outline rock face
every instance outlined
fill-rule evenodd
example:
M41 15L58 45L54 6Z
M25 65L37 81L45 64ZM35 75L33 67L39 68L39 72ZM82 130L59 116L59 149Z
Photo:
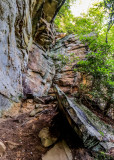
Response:
M25 21L26 17L23 17L23 10L22 3L20 3L17 0L19 7L18 9L16 2L17 1L13 1L7 0L9 1L1 1L0 4L0 49L1 47L0 52L1 57L0 60L0 92L2 96L0 98L0 108L6 106L10 105L10 103L7 98L13 100L17 101L19 96L22 92L22 81L21 66L21 62L23 65L23 57L26 57L26 52L24 53L19 50L19 48L17 48L17 42L19 39L18 35L22 36L21 33L17 32L16 29L17 28L19 27L19 22L18 20L23 18L23 21ZM18 43L19 46L23 41L23 39L20 40L22 41ZM21 8L20 9L21 12L19 16L19 8ZM25 5L28 10L27 4L25 4ZM6 97L8 97L4 99L4 95ZM22 50L24 49L22 48L21 48ZM25 29L24 27L23 30ZM23 46L24 48L24 43Z
M86 147L94 151L105 151L109 150L114 147L114 142L113 144L114 138L114 134L113 136L114 131L110 125L107 125L103 123L100 119L85 107L82 105L77 105L64 94L56 85L55 87L57 98L59 103L59 107L60 109L67 119L69 123L75 131L78 136L82 139L85 146Z
M56 93L58 100L59 106L66 117L69 123L73 128L78 136L83 140L85 147L98 151L107 150L111 149L113 146L112 142L114 138L112 134L113 130L109 133L108 131L111 127L106 125L99 120L90 112L82 106L78 106L73 103L64 93L64 92L70 97L80 91L78 86L80 82L87 83L87 81L83 75L74 71L74 67L80 59L84 59L86 54L88 50L87 45L82 44L79 40L75 35L66 36L60 40L55 44L55 32L53 28L53 22L54 18L61 7L66 0L1 0L0 3L0 118L1 116L1 112L8 109L16 103L20 103L23 98L31 97L39 101L38 97L44 96L48 93L53 81L60 87L56 87ZM55 143L57 139L54 137L50 137L48 130L44 129L39 136L41 137L43 145L47 147ZM63 145L58 144L51 150L55 152L57 148L61 154L57 155L56 159L61 159L64 155L64 159L73 159L64 152L63 154ZM5 151L5 147L0 141L0 157ZM41 108L37 108L31 114L32 117L43 110ZM50 157L50 153L46 156ZM95 120L96 125L93 124ZM92 115L93 119L89 116ZM62 147L61 151L59 149ZM50 50L48 49L53 48Z
M0 110L7 109L15 102L19 102L20 98L23 97L23 89L26 94L25 90L29 88L31 93L36 94L34 95L38 95L42 89L41 96L46 90L48 90L51 84L47 84L44 88L43 86L44 84L40 86L40 83L46 83L51 77L46 70L42 74L40 73L36 74L37 70L39 63L35 61L36 65L35 66L36 68L33 67L29 57L32 53L29 54L29 50L36 47L32 47L32 43L33 39L36 41L46 49L48 43L46 38L47 36L50 42L54 41L53 40L53 33L50 28L52 25L53 20L57 12L63 3L62 0L56 0L58 1L52 0L53 1L48 0L44 1L44 0L6 0L0 2ZM40 52L39 50L36 54L40 53L37 59L39 62L42 58L42 66L49 67L49 69L52 64L48 60L46 64L46 60ZM36 89L35 81L39 83L39 85ZM42 82L42 76L45 76L44 82ZM52 34L51 38L49 38L49 34ZM28 71L27 66L29 66L29 70ZM28 58L30 63L28 64ZM43 69L40 65L41 70ZM33 77L33 82L31 81ZM25 81L27 81L25 86ZM54 73L52 70L52 74ZM30 87L27 85L31 85ZM50 68L49 71L50 73Z
M109 105L106 99L105 100L99 96L96 98L90 93L94 92L94 89L93 88L95 87L93 78L90 74L82 73L81 73L75 70L79 68L78 67L77 62L80 60L86 60L85 55L90 51L87 45L88 44L82 44L82 43L76 35L69 35L67 36L63 35L66 37L62 37L64 38L58 40L49 53L50 57L54 60L56 70L56 74L54 78L54 83L58 85L61 90L66 94L71 97L72 96L76 97L80 99L84 99L82 100L86 102L86 98L92 105L94 111L95 109L105 113L106 108L110 107L109 108L107 114L111 119L114 119L114 109L113 104ZM104 88L102 88L101 93L101 95L108 89ZM53 90L50 90L50 93L53 93ZM106 94L108 95L108 93L105 93ZM59 38L59 36L56 37Z
M44 46L45 49L49 48L49 45L52 43L54 43L54 38L53 25L52 23L56 15L63 4L64 4L65 0L39 0L41 1L37 0L34 0L35 5L33 13L33 35L36 42L42 46Z
M78 89L78 86L81 80L82 76L80 73L76 72L75 73L73 69L74 67L78 61L84 59L87 51L87 45L82 44L79 40L75 35L68 35L70 36L66 36L57 42L55 46L52 49L49 54L53 59L55 61L56 71L56 75L54 81L54 83L58 85L62 90L63 91L67 94L71 95L77 93Z
M23 79L24 93L26 95L30 95L30 94L34 96L35 97L46 95L48 92L52 83L52 79L54 78L55 72L55 66L52 60L46 54L43 50L39 49L36 45L32 45L32 48L30 52L29 53L28 68L27 72L25 76L25 79Z

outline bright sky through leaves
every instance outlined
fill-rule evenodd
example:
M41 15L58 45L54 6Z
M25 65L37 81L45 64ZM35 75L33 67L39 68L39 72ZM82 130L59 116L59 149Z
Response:
M71 5L71 10L73 15L77 17L80 16L81 16L82 13L87 13L88 10L91 6L92 8L92 5L98 2L103 1L101 0L75 0L77 1L72 4Z

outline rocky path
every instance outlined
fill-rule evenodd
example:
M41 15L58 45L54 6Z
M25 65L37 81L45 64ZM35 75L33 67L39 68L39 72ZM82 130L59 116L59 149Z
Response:
M31 99L24 101L23 104L16 110L16 114L15 116L6 114L5 113L4 118L0 119L0 133L1 137L0 141L5 144L6 148L5 154L0 158L2 160L39 160L43 159L44 160L49 158L51 153L51 148L54 155L54 160L59 159L56 156L64 157L64 160L70 160L74 159L81 160L90 160L91 158L86 150L84 149L82 144L72 132L68 132L71 130L67 125L62 126L62 124L65 124L64 119L62 120L57 110L57 106L56 101L50 102L49 104L39 104L35 102ZM39 133L43 128L47 128L48 126L51 130L52 134L53 134L57 137L57 141L52 145L48 147L44 147L41 142L41 140L38 135L39 135ZM67 151L65 151L63 143L65 143L65 147L67 145ZM40 105L40 110L38 111L37 107L39 106ZM72 155L70 156L65 156L68 154ZM15 110L11 112L14 114ZM50 150L46 155L44 154ZM1 151L0 149L0 154L2 154ZM69 151L70 149L70 153L68 153ZM33 109L36 108L35 110Z
M56 113L54 108L52 112L52 107L54 107L50 105L48 109L48 112L45 112L41 113L35 117L30 117L29 114L32 109L33 111L34 105L32 100L28 100L28 102L25 102L23 106L24 107L20 109L19 114L17 114L17 116L9 118L3 119L2 120L0 124L0 131L1 139L6 146L6 152L4 157L2 157L2 160L40 160L43 153L44 154L48 149L49 148L45 148L41 145L40 141L40 138L38 138L38 134L41 129L46 126L49 126L51 120Z

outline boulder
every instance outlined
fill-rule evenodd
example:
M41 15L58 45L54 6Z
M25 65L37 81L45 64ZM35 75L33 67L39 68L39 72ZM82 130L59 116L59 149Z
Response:
M52 135L51 134L49 130L49 127L45 127L47 128L44 128L40 131L38 136L40 137L38 138L41 138L42 145L45 147L48 147L52 145L57 141L57 137L55 137Z
M42 158L42 160L72 160L73 158L70 148L68 147L65 141L63 141L58 143L54 146L54 147L47 152Z
M83 140L84 146L92 150L97 151L107 151L114 147L114 130L112 127L112 126L106 124L90 111L85 106L74 103L74 101L67 97L64 92L60 90L60 89L56 84L55 86L55 90L59 105L59 107L62 112L65 116L69 123L75 131L78 136Z

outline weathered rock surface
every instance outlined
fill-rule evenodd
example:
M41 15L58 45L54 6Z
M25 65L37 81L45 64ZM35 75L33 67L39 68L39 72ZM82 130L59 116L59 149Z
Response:
M32 48L30 52L29 53L28 68L27 73L25 77L25 80L23 80L24 92L25 95L30 94L34 96L35 97L40 97L47 94L49 89L50 89L51 84L55 74L55 67L53 62L46 54L43 50L39 49L36 45L32 45Z
M62 0L41 0L39 1L37 0L37 2L35 1L34 0L35 4L35 5L33 13L33 34L35 41L46 49L48 49L50 44L54 44L55 40L54 34L54 30L53 23L52 23L56 15L61 7L64 3L66 1Z
M45 82L46 84L45 77L43 82L42 82L42 76L44 77L48 76L48 82L50 78L46 73L46 67L50 66L49 61L43 60L43 55L39 56L35 59L40 62L42 66L41 67L43 71L42 65L45 69L42 75L40 73L36 74L37 71L39 71L37 66L38 64L35 60L35 71L33 66L29 64L29 69L27 72L28 59L30 60L32 53L28 54L31 48L33 39L40 43L45 48L47 48L47 44L48 38L52 43L53 39L53 33L51 30L52 23L54 18L56 14L59 10L63 3L62 0L56 0L58 1L52 0L53 1L45 0L47 1L41 0L29 0L31 1L23 0L2 0L0 3L0 110L7 109L10 107L13 102L18 102L23 96L23 87L25 87L24 92L28 87L32 93L36 95L36 91L38 96L41 91L41 94L46 91L46 93L51 85L47 83L47 87L41 87L44 85L40 84ZM27 84L23 86L23 80L25 83L26 75L27 75ZM35 81L39 83L37 87L36 86ZM28 72L29 75L25 74ZM42 62L39 61L42 59ZM33 53L34 55L34 50ZM30 59L29 57L30 54Z
M81 43L78 38L73 35L67 36L57 42L54 47L55 39L53 25L53 20L56 14L65 1L63 0L18 0L2 0L0 3L0 110L6 110L14 104L20 102L22 98L30 97L43 103L38 97L45 96L48 92L52 84L54 78L54 83L58 84L61 89L70 96L78 92L78 86L81 81L86 84L88 83L84 76L79 73L74 72L73 67L80 59L84 59L87 51L87 46ZM104 150L113 150L113 140L112 130L110 130L110 126L107 126L99 120L89 111L82 106L77 106L62 92L57 88L57 92L59 105L63 111L68 121L74 129L78 135L83 140L85 147L95 150L99 151ZM61 159L69 160L73 158L72 157L69 150L66 151L66 147L62 144L57 144L52 150L43 157L44 160L50 158ZM48 127L40 131L39 136L41 139L42 143L46 148L57 142L57 137L51 136ZM43 108L38 107L31 112L31 116L43 111ZM6 149L3 143L0 141L0 156L2 156ZM19 144L11 144L10 148L14 148ZM49 53L46 51L50 49L48 48L53 48ZM65 66L65 59L68 62ZM35 104L31 103L32 107L33 108ZM47 97L47 103L50 101ZM50 113L53 110L49 110ZM2 116L0 112L0 117ZM10 116L9 114L6 116Z
M64 92L70 95L77 93L77 92L79 88L79 83L82 77L82 76L80 73L76 72L74 72L74 65L80 60L84 59L87 51L87 45L82 44L80 40L74 35L71 35L67 36L58 41L54 47L52 49L49 54L53 59L55 63L56 69L56 75L54 81Z
M62 141L62 142L57 143L54 147L45 154L42 158L42 160L72 160L73 159L72 154L69 148L65 142L66 141Z
M86 60L85 56L90 51L87 45L88 44L82 44L82 43L76 35L67 35L69 36L62 35L66 37L62 37L64 38L58 40L49 53L50 57L54 60L56 70L56 74L54 78L54 83L58 85L61 90L65 92L64 93L71 97L72 96L79 98L86 102L85 100L88 99L94 111L96 108L96 110L103 111L105 113L106 108L110 107L109 108L107 114L111 119L114 119L114 108L112 103L110 106L109 106L106 99L103 98L99 96L95 97L92 95L94 86L94 81L93 77L90 74L82 73L75 70L78 69L78 64L76 63L80 60ZM108 95L108 93L106 93L107 88L102 88L101 91L101 95L105 93L105 95ZM53 89L51 89L49 94L53 94Z
M114 131L110 125L107 125L103 122L95 115L85 107L82 105L77 105L72 102L56 85L55 87L56 93L59 104L59 107L67 119L69 123L73 128L78 136L82 139L85 146L86 147L95 151L105 151L109 150L114 147Z
M21 52L21 49L23 50L25 45L24 44L23 37L21 40L21 36L24 37L23 34L23 33L17 31L18 28L21 21L19 21L19 19L22 20L23 17L23 21L25 24L26 19L26 15L27 15L29 11L28 4L26 1L25 4L26 12L24 16L23 13L23 6L21 1L13 1L7 0L9 1L1 1L0 4L0 48L0 56L1 54L0 61L0 93L4 96L7 97L5 100L3 96L0 102L0 108L5 106L1 104L6 102L8 107L10 105L10 101L9 104L7 99L7 98L11 99L17 101L19 96L22 92L22 72L21 74L22 65L20 64L27 64L25 63L27 62L23 63L24 59L23 57L25 57L26 60L26 52ZM20 36L20 40L18 44L19 46L22 42L23 43L23 47L19 50L19 49L17 46L17 41L19 40L19 36ZM27 22L24 28L23 26L23 31L28 25L28 23ZM20 11L20 15L19 13Z

